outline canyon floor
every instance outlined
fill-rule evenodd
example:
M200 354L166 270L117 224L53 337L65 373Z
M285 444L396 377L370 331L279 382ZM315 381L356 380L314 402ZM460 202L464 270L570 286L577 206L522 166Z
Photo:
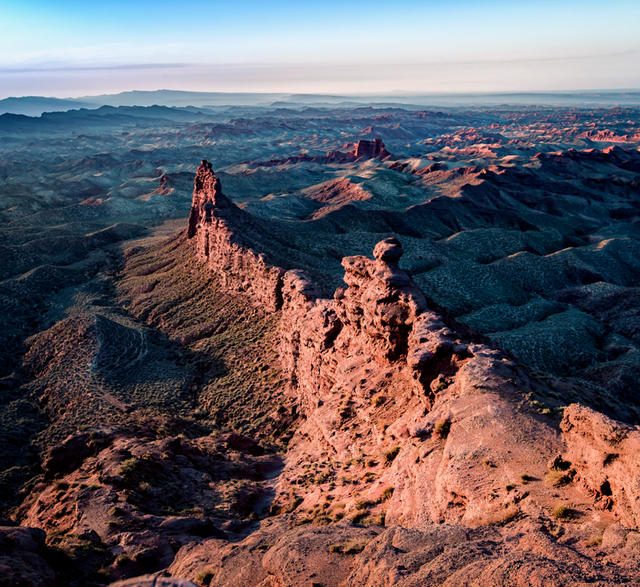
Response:
M0 415L0 585L49 586L103 585L146 575L165 581L185 579L203 586L635 585L640 557L640 392L640 108L630 107L492 106L427 109L405 105L275 106L271 107L110 107L45 114L37 118L7 114L0 116Z

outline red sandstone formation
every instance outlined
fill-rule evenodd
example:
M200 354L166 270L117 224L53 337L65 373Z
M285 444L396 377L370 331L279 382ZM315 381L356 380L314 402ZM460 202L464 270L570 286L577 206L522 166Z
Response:
M603 586L636 584L640 552L637 452L640 447L640 428L618 423L580 405L568 406L563 419L538 401L553 394L552 382L540 381L498 347L445 316L399 266L403 251L399 241L391 237L376 244L373 260L360 255L343 259L345 286L337 289L333 298L321 298L305 272L274 267L240 238L257 230L251 218L222 194L220 182L206 163L198 169L188 235L196 241L197 259L214 270L227 290L245 295L267 312L279 312L279 352L288 392L295 398L303 418L287 449L284 469L270 487L276 487L270 517L260 521L260 528L233 544L207 519L178 516L159 518L131 508L129 483L139 483L129 461L143 462L141 471L161 471L201 503L218 499L227 477L222 478L222 446L244 452L240 462L260 467L260 445L234 434L215 439L134 441L123 436L85 447L86 437L71 438L46 460L47 475L59 475L61 483L40 488L21 508L23 523L49 530L57 526L74 535L79 544L102 539L113 552L126 553L135 569L168 567L165 573L209 587L278 587L320 584L327 587L458 586L468 585L569 587L582 581ZM71 449L87 459L79 466L64 458ZM239 493L237 507L250 511L252 501ZM25 554L47 571L29 543Z
M246 293L253 301L269 311L275 311L280 305L280 293L283 271L276 267L269 266L262 255L245 246L236 229L243 224L246 229L250 223L250 217L238 208L222 193L219 179L215 175L205 160L198 169L195 181L194 195L187 234L188 238L197 237L197 250L198 260L205 263L215 271L224 287L230 291Z
M346 163L356 161L362 161L374 158L384 161L392 158L393 156L386 148L380 137L371 141L362 139L358 141L354 148L350 152L332 151L325 156L316 156L312 157L306 154L285 158L287 159L273 159L265 162L255 161L251 163L254 165L264 167L271 167L281 165L305 162L324 163Z
M364 140L359 140L353 152L356 159L357 160L376 158L383 160L390 158L391 154L386 149L383 142L380 138L377 138L372 141Z
M575 404L566 408L561 426L567 446L563 458L577 471L578 479L593 498L597 507L614 511L627 528L640 527L640 429L614 420L585 406Z
M333 299L320 298L309 278L300 270L283 271L269 266L257 253L242 246L235 231L246 225L238 209L221 194L219 182L207 167L198 169L192 214L200 258L214 269L233 291L243 291L267 310L281 309L280 355L290 393L296 397L305 419L292 439L272 512L293 511L263 523L261 528L231 552L223 540L208 541L181 550L170 570L173 575L193 578L204 565L211 569L211 585L303 585L318 578L325 585L464 585L469 581L494 585L570 585L580 575L588 575L601 585L628 584L638 557L635 553L637 518L632 454L640 431L610 422L599 414L574 405L567 409L560 431L557 418L532 399L552 393L550 387L532 377L504 352L443 316L399 266L403 246L393 237L377 244L373 260L360 256L343 259L346 287L338 288ZM589 546L603 530L608 553L617 566L609 571L597 563ZM367 545L362 555L344 557L344 571L332 574L336 561L330 554L355 541ZM583 523L558 530L557 511L573 512ZM344 515L353 520L368 519L389 528L353 526L348 520L332 525ZM306 468L311 465L323 473L309 486ZM324 529L294 527L303 522L329 525ZM507 571L512 564L527 569L515 575ZM509 540L511 555L501 550ZM427 554L436 543L438 555ZM611 525L618 518L626 527Z

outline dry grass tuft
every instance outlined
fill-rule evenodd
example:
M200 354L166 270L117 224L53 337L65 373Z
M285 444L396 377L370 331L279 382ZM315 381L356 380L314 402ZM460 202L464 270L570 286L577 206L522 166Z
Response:
M340 544L334 544L329 547L329 551L333 553L350 555L359 553L364 550L370 541L365 539L352 539Z
M443 439L447 437L450 431L451 424L448 420L442 419L435 424L434 430L434 434L438 437Z
M552 511L552 515L557 519L564 520L568 520L573 519L574 515L573 511L568 506L560 504L556 506Z
M401 447L399 446L395 446L381 453L383 457L386 462L392 462L398 455L401 449Z
M520 515L520 510L516 505L512 504L503 509L490 512L485 512L470 520L469 524L472 526L478 526L501 525L511 522Z

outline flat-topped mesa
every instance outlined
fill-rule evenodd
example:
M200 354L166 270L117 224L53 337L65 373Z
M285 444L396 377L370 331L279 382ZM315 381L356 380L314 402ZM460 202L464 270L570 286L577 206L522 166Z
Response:
M281 304L283 270L268 264L263 255L254 251L243 242L241 232L248 234L256 230L252 225L250 216L245 213L223 194L219 178L213 173L211 164L203 159L195 177L193 198L187 234L188 239L196 238L196 253L199 261L206 264L215 271L223 287L229 291L245 293L256 305L268 312L273 312L280 308Z
M391 154L386 148L384 144L380 138L377 138L372 141L366 140L359 140L353 152L356 159L367 159L376 158L382 160L384 160L392 156Z

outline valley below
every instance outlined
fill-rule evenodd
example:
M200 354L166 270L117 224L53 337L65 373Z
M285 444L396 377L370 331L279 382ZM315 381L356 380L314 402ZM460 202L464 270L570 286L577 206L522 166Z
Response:
M195 583L203 587L502 586L636 585L640 548L640 107L629 105L466 105L432 108L407 104L301 104L279 100L270 105L104 106L31 116L0 114L0 585L58 587Z

